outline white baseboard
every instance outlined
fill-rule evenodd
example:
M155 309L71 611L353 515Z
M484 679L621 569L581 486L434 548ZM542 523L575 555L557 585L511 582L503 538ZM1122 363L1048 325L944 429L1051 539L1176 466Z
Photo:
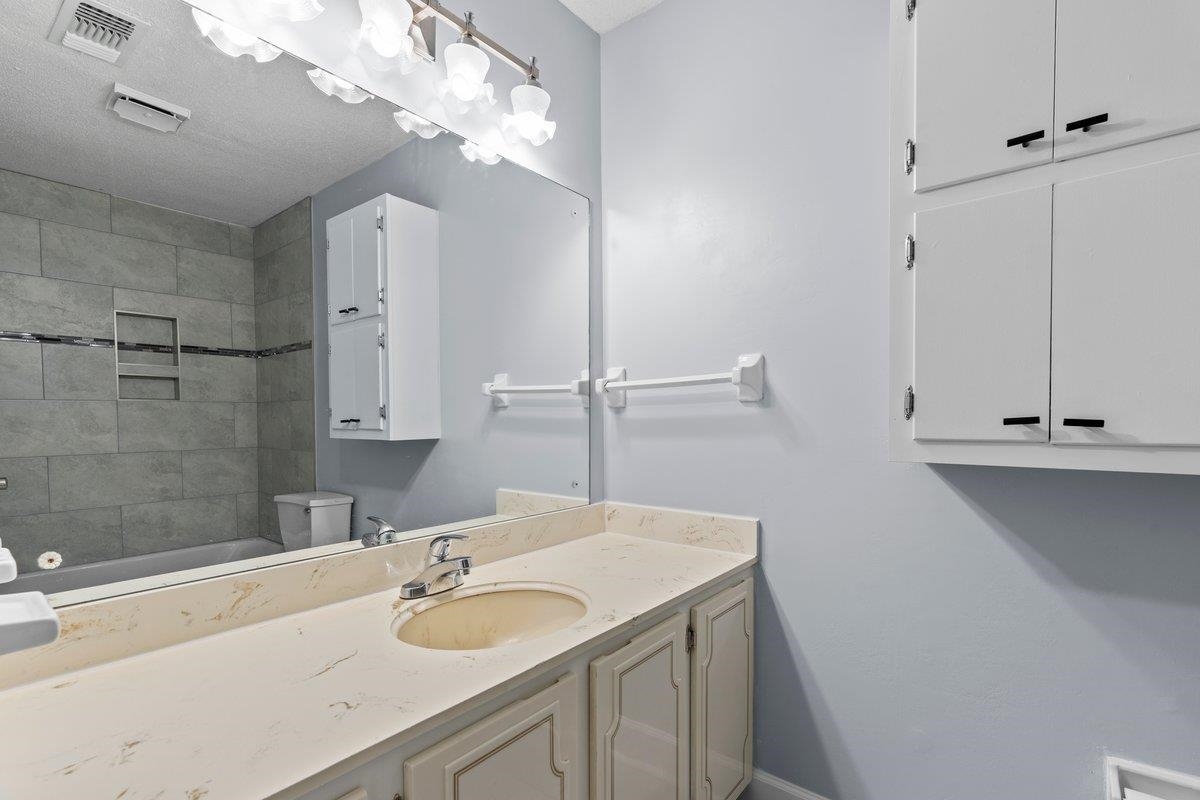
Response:
M755 770L750 788L743 794L741 800L828 800L820 795L789 783L761 770Z

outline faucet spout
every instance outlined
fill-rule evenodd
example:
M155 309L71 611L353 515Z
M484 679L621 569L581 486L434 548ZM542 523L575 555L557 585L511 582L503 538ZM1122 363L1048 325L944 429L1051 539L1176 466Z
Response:
M454 541L468 540L469 536L462 534L447 534L435 538L430 542L429 563L417 576L403 585L400 593L403 600L417 599L442 593L462 585L465 576L469 574L473 565L473 558L469 555L449 557L449 551Z

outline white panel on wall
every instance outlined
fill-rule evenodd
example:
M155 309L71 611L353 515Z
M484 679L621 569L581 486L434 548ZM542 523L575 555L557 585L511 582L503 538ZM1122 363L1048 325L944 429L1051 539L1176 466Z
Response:
M1052 153L1054 88L1054 0L922 0L914 17L916 43L915 94L916 190L922 190L1048 162ZM1023 146L1011 141L1041 134Z

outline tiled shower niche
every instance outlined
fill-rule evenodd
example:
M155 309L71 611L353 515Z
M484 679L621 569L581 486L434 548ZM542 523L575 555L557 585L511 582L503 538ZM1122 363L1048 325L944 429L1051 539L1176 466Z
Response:
M118 382L118 399L179 400L180 362L180 342L177 318L116 310L114 319L116 366Z

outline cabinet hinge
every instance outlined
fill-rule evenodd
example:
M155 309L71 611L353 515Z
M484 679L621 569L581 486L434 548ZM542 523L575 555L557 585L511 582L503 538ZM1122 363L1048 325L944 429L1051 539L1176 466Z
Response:
M328 356L331 357L332 357L332 347L330 344L328 347Z
M696 633L694 627L688 625L686 632L685 641L686 651L690 653L694 651L696 644Z
M907 270L912 270L915 263L915 240L914 235L910 234L905 237L904 254L905 265Z
M384 230L384 217L380 214L377 218L377 229L381 231Z
M917 3L917 0L906 0L906 18L909 22L913 20Z
M916 149L915 143L912 139L908 139L905 144L905 170L906 174L912 174L915 165Z
M385 302L385 291L382 287L378 291L378 300L381 304Z
M915 395L913 386L909 385L906 389L904 395L904 416L905 420L911 420L914 414L915 406Z
M331 419L333 415L333 411L332 408L328 408L328 415Z
M386 406L382 405L379 408L379 415L381 419L387 419L386 410Z
M381 349L385 347L385 334L378 334L378 345Z
M327 252L331 250L331 244L329 239L326 239L326 248Z

